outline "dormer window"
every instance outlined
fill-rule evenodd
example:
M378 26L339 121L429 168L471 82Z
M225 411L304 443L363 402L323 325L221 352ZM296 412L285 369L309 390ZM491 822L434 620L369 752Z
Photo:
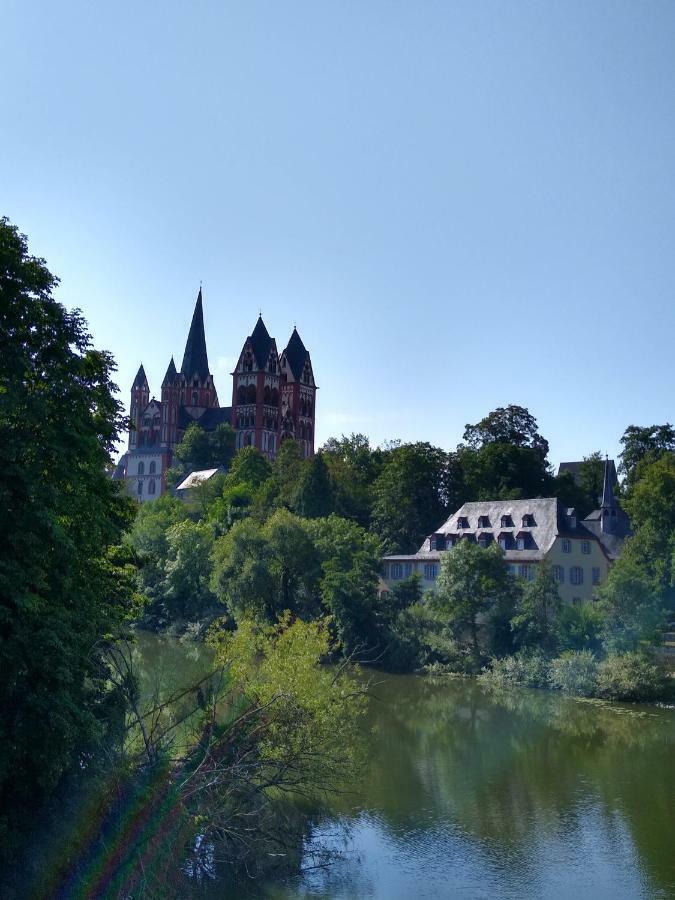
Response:
M478 517L478 528L490 528L491 524L488 515L482 515Z
M431 550L442 551L446 550L446 540L444 534L437 534L432 536L430 543Z
M513 523L511 515L502 515L501 519L500 524L502 528L509 527L513 527Z
M507 532L502 532L499 536L498 540L500 548L505 551L510 549L512 545L512 535Z
M460 516L457 520L457 529L464 529L469 527L468 518L464 516Z
M522 519L522 523L523 527L535 527L536 524L533 515L528 513L524 515Z
M492 543L493 537L492 533L482 533L478 538L478 542L481 547L485 549Z
M519 532L516 538L516 546L518 550L523 550L527 549L530 545L531 536L530 536L529 532Z

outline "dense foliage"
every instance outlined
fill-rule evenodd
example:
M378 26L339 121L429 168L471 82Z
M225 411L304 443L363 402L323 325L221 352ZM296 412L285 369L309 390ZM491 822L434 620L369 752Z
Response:
M80 313L68 311L51 296L57 282L41 260L29 255L27 241L5 218L0 225L0 572L0 853L10 854L20 829L74 767L86 769L119 721L114 694L110 693L101 649L105 640L118 632L132 598L124 554L113 549L131 518L131 502L121 498L109 475L110 455L124 422L111 379L114 366L110 355L93 348Z

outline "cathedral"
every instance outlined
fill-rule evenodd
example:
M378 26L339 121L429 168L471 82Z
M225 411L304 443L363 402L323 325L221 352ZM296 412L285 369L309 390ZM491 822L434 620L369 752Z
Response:
M177 370L172 356L161 386L161 400L152 396L142 363L131 388L129 448L118 464L114 477L128 481L132 493L140 501L152 500L166 491L165 473L172 464L172 450L181 440L188 426L195 422L207 432L224 423L230 423L236 434L236 448L253 446L273 460L282 441L289 437L298 441L304 458L314 456L315 411L316 389L310 356L295 327L284 351L279 354L275 339L270 336L261 316L244 344L232 376L232 406L220 406L214 380L209 368L204 326L202 292L200 288L184 352L181 368Z

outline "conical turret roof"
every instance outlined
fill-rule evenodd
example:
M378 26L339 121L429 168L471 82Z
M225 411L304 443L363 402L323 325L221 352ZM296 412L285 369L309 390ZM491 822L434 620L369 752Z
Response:
M149 386L142 362L133 383L133 388L140 387L144 387L149 388Z
M177 376L177 371L175 365L173 356L172 356L168 367L162 383L164 385L174 382Z
M309 354L302 341L295 326L284 353L293 374L296 380L300 379L304 366Z
M272 343L272 339L267 330L261 316L259 316L255 327L250 337L252 348L259 368L264 368L268 359Z
M181 374L188 378L198 375L201 380L205 380L209 374L209 369L205 337L202 301L202 291L200 287L186 344L181 370Z

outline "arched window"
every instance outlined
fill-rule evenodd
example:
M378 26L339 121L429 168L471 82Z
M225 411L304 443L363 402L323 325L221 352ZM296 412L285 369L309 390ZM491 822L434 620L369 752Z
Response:
M240 385L237 390L237 404L246 404L246 388L244 385Z
M155 493L155 481L153 478L149 483L148 493L154 495Z
M313 416L312 415L312 406L311 402L308 402L307 405L307 410L306 415L309 417Z
M192 394L192 403L193 407L198 405L199 396L197 391L193 391Z
M301 441L305 439L305 428L304 423L301 423L299 427L300 437Z
M277 388L272 388L271 395L271 406L278 406L279 402L279 392Z
M246 390L246 403L256 403L256 389L255 385L249 385Z
M271 390L269 385L267 385L264 389L264 404L269 405L271 405Z
M253 442L252 439L252 435L249 431L246 435L246 439L245 442L246 446L251 446Z
M139 480L137 486L137 492L139 496L141 496L143 492L143 482Z
M270 359L269 364L269 371L274 374L277 370L277 367L276 358L272 356Z
M245 372L249 372L253 371L253 358L251 353L247 352L244 357L243 368Z
M152 475L156 473L156 463L155 461L151 461L149 465L149 474L151 474Z
M306 436L307 440L312 440L312 430L311 426L308 425L306 429Z
M144 474L144 462L139 460L137 472L140 475Z

